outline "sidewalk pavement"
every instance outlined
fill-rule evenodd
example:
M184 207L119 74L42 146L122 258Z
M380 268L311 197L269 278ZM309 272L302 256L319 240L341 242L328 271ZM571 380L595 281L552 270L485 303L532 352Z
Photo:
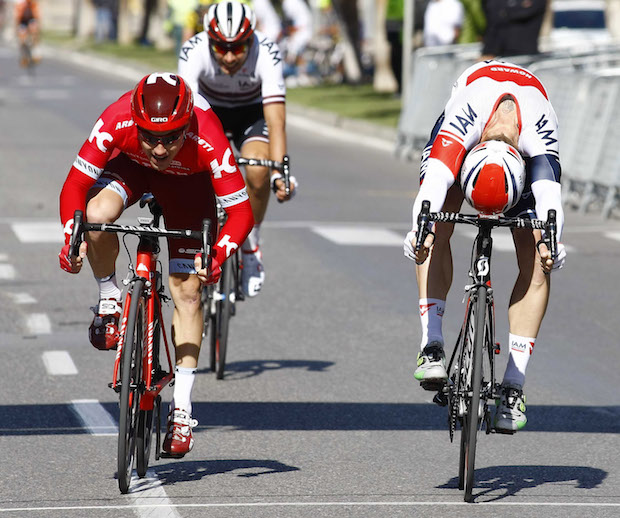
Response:
M319 109L300 105L288 102L287 107L287 124L301 129L314 131L322 135L348 142L355 143L394 154L397 140L397 129L385 126L377 125L367 121L343 117L337 114ZM58 59L108 75L112 74L118 77L127 79L135 83L147 74L154 71L146 65L123 62L122 60L104 57L91 53L79 52L64 48L46 45L42 45L41 49L44 58Z

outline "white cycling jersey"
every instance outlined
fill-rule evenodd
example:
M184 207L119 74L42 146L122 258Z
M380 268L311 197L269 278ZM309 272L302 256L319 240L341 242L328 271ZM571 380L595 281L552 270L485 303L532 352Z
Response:
M561 173L559 159L558 126L557 118L544 87L537 77L526 69L513 64L496 61L478 63L468 68L457 80L453 87L451 96L432 133L430 142L424 150L421 167L421 186L413 208L413 228L417 229L417 217L423 199L431 200L431 211L441 210L448 190L456 180L466 153L478 144L485 128L500 102L507 95L512 96L517 106L519 125L518 150L526 161L526 189L522 197L534 196L537 216L545 220L548 208L556 209L558 217L558 228L561 232L563 220L559 181Z
M189 85L194 93L199 93L205 97L211 105L231 108L259 103L285 102L285 86L282 67L282 58L278 45L258 31L254 33L253 40L246 61L240 70L232 75L222 72L209 47L209 38L204 30L185 42L180 51L178 66L178 72Z

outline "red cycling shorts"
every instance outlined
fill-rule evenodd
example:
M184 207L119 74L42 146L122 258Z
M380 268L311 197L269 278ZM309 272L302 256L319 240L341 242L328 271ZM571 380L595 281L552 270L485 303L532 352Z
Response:
M125 208L137 203L144 193L152 193L162 208L166 229L182 229L201 230L203 219L208 218L215 223L216 219L215 197L209 173L205 172L182 176L162 173L151 168L140 165L121 153L106 164L104 172L91 189L109 189L117 193L123 200ZM193 256L201 250L201 243L197 240L181 238L182 239L168 239L169 259L169 273L195 273Z

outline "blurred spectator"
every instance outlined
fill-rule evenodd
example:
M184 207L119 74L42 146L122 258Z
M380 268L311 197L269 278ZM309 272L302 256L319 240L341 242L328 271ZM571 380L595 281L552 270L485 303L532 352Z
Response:
M257 21L257 29L274 42L279 39L282 31L282 22L278 14L270 0L254 0L250 5L255 13Z
M423 35L424 45L428 47L433 46L454 44L457 40L464 20L464 10L463 6L459 0L431 0L425 10Z
M194 14L198 6L198 0L167 0L168 10L169 10L168 19L168 27L175 45L175 55L179 54L183 42L187 40L193 36L195 32L194 21Z
M144 0L143 5L143 15L140 36L139 34L138 41L141 45L151 46L153 44L148 39L148 32L149 30L151 17L157 6L157 0Z
M310 9L304 0L282 0L282 10L284 18L284 33L280 45L284 52L285 60L284 73L285 77L298 74L298 67L303 64L302 54L313 35L313 21Z
M481 59L488 59L498 56L506 56L538 54L538 39L546 8L547 0L483 0L483 9L488 23L483 38L483 47Z
M464 20L458 43L472 43L481 41L486 27L486 20L482 6L482 0L460 0L464 7Z
M95 40L97 44L111 39L113 32L113 14L114 0L91 0L95 8Z

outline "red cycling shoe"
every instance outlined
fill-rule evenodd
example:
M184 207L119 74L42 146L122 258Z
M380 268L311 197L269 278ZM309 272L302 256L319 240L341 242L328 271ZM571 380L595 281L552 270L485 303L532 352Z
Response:
M102 299L96 308L92 308L95 313L95 316L89 328L89 339L91 343L96 349L103 350L111 350L116 349L119 336L118 326L122 311L121 301L113 299Z
M194 419L185 411L177 408L168 415L168 424L167 433L163 442L162 448L167 457L181 458L192 449L194 442L192 434L192 429L199 423Z

